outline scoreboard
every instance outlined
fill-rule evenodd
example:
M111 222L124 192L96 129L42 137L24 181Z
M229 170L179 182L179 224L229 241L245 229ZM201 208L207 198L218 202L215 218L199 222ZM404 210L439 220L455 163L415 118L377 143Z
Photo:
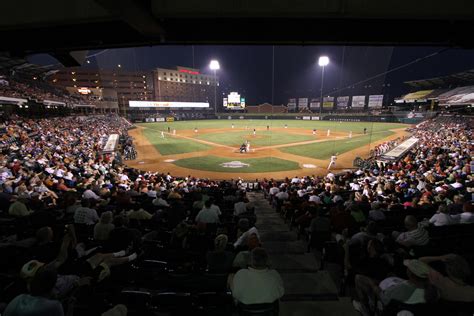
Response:
M245 109L245 104L246 106L245 99L237 92L232 92L226 97L228 98L223 98L223 106L228 109L231 110L240 110Z

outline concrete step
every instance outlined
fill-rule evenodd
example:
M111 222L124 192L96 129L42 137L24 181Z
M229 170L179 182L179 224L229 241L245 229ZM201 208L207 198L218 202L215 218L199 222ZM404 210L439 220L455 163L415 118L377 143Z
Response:
M299 302L291 301L280 302L280 316L312 316L316 315L333 316L359 316L360 314L353 308L352 303L352 299L348 297L343 297L335 301L297 301Z
M291 242L293 241L297 241L297 236L296 232L292 231L265 231L261 233L260 234L261 240L262 242L271 241L287 241Z
M297 240L297 241L286 242L274 241L268 241L263 243L263 247L267 250L268 253L273 253L296 254L301 254L306 253L307 247L305 242L301 240Z
M301 301L306 300L326 300L337 299L338 293L338 289L329 275L325 270L312 273L280 273L284 283L285 289L285 294L282 300L289 301L293 301L297 300Z
M269 258L273 268L281 273L286 272L318 272L319 264L316 260L315 256L311 253L297 254L280 254L270 253Z

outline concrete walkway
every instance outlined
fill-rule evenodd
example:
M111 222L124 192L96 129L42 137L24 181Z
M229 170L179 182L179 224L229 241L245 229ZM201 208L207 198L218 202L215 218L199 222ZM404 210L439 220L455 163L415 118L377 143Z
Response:
M284 282L285 294L281 300L280 316L327 315L359 315L352 307L351 301L347 298L339 299L336 285L328 272L318 269L319 265L314 254L306 252L306 242L302 240L297 240L297 235L295 231L290 231L288 226L280 216L263 197L263 193L256 193L252 192L247 195L251 201L255 203L257 219L256 227L258 228L263 247L268 251L272 267L279 272Z

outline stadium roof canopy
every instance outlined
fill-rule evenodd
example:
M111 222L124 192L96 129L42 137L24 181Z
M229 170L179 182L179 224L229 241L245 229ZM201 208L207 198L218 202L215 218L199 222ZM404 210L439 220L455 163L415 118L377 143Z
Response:
M474 85L474 69L450 75L445 76L426 79L409 81L405 82L407 84L415 88L429 89L430 88L443 88L461 86Z
M35 76L44 76L56 71L56 66L53 65L49 66L41 66L30 63L24 59L18 58L12 58L6 55L0 54L0 73L9 73L13 71L19 73L26 75Z
M393 0L346 0L312 1L274 0L242 1L238 0L221 1L215 0L65 0L31 1L20 0L16 1L0 1L0 51L6 51L19 58L32 53L51 53L66 66L79 66L80 60L69 53L73 51L119 47L146 46L160 44L228 44L357 45L420 45L473 47L474 21L474 1L466 0L433 1Z

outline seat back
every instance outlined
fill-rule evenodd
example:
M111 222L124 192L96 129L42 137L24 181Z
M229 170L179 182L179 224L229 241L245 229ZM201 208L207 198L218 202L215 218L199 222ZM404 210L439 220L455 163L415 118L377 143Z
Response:
M278 300L272 303L258 304L248 304L248 305L240 303L238 305L238 315L241 316L278 316L279 314L279 302Z

